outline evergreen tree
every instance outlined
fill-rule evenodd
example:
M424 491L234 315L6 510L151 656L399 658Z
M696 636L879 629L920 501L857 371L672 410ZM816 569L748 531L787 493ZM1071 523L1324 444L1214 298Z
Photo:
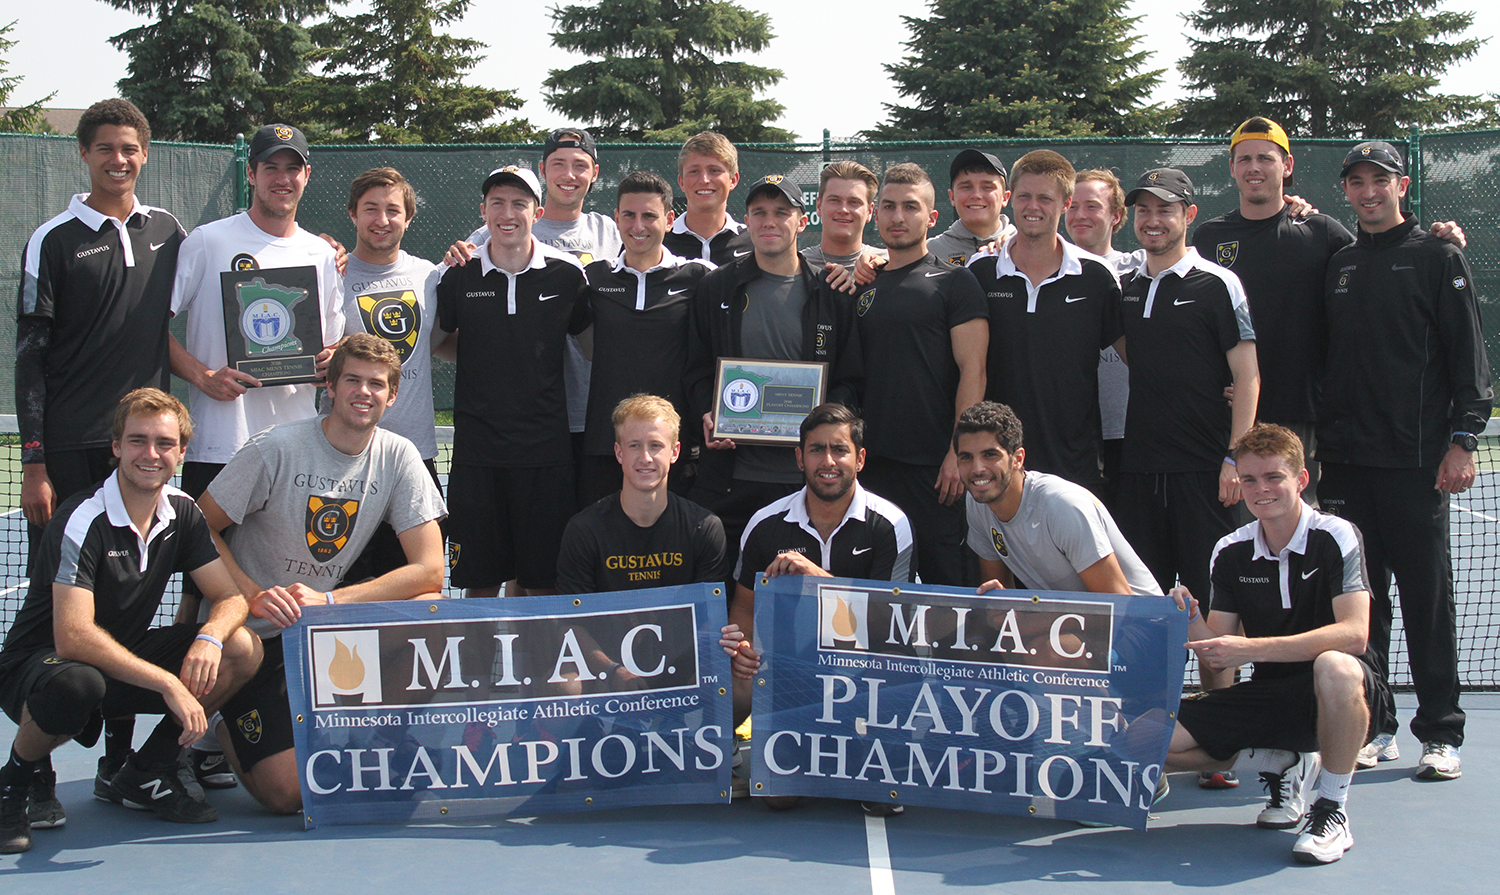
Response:
M556 111L591 128L602 138L679 140L700 130L713 129L738 142L779 142L794 139L793 133L766 124L780 116L785 107L772 99L755 99L755 92L775 85L783 76L779 70L719 59L732 52L765 50L773 36L768 17L724 0L598 0L597 4L555 7L553 41L557 47L595 58L567 69L552 70L545 83L546 104Z
M405 143L516 142L540 141L544 135L525 120L496 121L497 114L522 107L523 101L514 91L464 85L464 76L483 58L484 42L442 34L434 29L461 21L471 0L373 0L369 11L353 16L336 15L311 29L313 40L322 48L313 55L323 74L307 78L299 89L307 112L304 119L316 123L307 136L313 141Z
M1179 65L1189 90L1201 95L1180 102L1171 130L1183 134L1226 134L1251 115L1268 115L1296 135L1307 137L1396 136L1414 127L1430 128L1494 118L1495 98L1433 93L1442 73L1455 63L1471 58L1484 41L1459 38L1472 24L1472 13L1433 11L1441 0L1203 0L1202 10L1184 17L1205 39L1189 38L1191 52Z
M1149 53L1135 50L1137 17L1123 15L1130 0L932 0L929 18L903 17L913 36L903 45L912 52L900 62L886 65L903 97L913 99L913 105L887 104L889 122L865 134L876 139L933 139L1142 134L1155 132L1166 120L1163 108L1143 103L1160 80L1161 70L1143 71Z
M43 116L43 104L53 99L55 92L26 105L0 112L0 131L20 133L53 133L53 129ZM16 24L15 20L0 27L0 107L9 106L11 95L23 79L18 76L8 76L4 74L9 65L4 56L17 42L7 37Z
M223 143L266 122L290 118L296 104L289 88L305 74L308 56L314 48L301 22L328 12L331 0L104 0L112 6L155 18L154 22L111 37L111 43L129 55L128 75L118 83L122 95L134 102L151 122L158 138Z

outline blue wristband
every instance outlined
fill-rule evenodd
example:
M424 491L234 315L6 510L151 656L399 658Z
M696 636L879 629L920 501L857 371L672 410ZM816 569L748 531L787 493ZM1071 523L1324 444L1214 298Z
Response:
M199 633L195 638L195 640L207 642L217 647L222 651L224 648L224 644L217 638L205 633Z

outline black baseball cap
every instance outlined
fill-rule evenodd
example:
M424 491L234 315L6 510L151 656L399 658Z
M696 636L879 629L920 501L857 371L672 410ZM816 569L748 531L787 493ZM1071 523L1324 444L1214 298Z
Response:
M254 164L259 163L281 149L291 149L299 155L305 164L310 163L309 149L305 136L298 128L284 124L270 124L262 127L256 131L249 145L249 163Z
M1127 206L1134 205L1138 197L1144 192L1148 192L1168 202L1178 202L1193 203L1194 188L1191 180L1185 172L1174 168L1157 168L1146 172L1139 179L1135 188L1128 193L1125 200Z
M970 148L958 152L950 166L950 185L964 170L989 169L1008 181L1008 172L1004 165L997 156Z
M493 170L482 183L481 190L481 195L486 196L493 187L502 184L520 185L528 191L540 205L541 199L541 186L534 172L522 166L510 165Z
M1380 141L1367 141L1357 145L1345 156L1340 177L1346 177L1354 166L1361 162L1369 162L1386 171L1402 176L1406 174L1402 157L1397 149L1389 143Z
M598 157L595 140L587 130L580 128L561 128L552 131L547 137L544 143L543 154L543 163L555 151L565 148L573 148L582 150L598 164Z
M746 208L759 194L770 193L782 196L788 200L794 207L800 210L804 206L803 195L799 187L791 180L780 174L772 174L761 178L752 185L746 195Z

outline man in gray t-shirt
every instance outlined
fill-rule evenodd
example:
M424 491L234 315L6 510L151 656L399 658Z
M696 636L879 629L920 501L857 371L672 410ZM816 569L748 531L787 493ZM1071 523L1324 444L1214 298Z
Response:
M1055 476L1025 470L1021 424L1008 406L985 401L968 408L958 419L953 443L967 491L968 544L978 556L985 581L980 592L1000 587L1016 587L1018 581L1029 589L1145 595L1163 594L1152 575L1119 531L1109 513L1087 489Z
M229 542L220 548L237 586L250 598L252 617L247 625L263 638L266 653L261 672L221 709L228 728L219 734L231 763L250 794L275 813L299 811L301 800L278 630L296 622L305 608L342 603L439 597L443 581L443 548L438 522L447 514L442 499L411 442L377 426L385 410L396 400L401 370L395 350L384 340L361 332L346 339L330 361L328 380L331 410L327 416L266 429L251 439L211 483L199 504L212 531ZM381 521L395 529L408 562L380 577L339 587L349 560L359 554Z

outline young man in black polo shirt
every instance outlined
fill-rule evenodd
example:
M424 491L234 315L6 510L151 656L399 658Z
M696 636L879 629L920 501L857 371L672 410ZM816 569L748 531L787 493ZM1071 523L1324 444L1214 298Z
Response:
M728 197L740 180L737 151L731 142L720 134L704 131L688 139L680 149L678 184L684 194L687 210L676 220L665 238L666 249L681 257L705 260L719 266L747 256L753 251L752 240L746 226L727 213Z
M167 322L179 247L186 234L168 211L140 204L133 189L149 154L150 128L143 114L126 99L110 99L92 105L80 118L77 133L80 155L89 172L90 192L73 196L68 209L37 229L26 245L19 293L16 350L17 419L22 443L22 511L27 521L31 555L55 506L108 476L113 461L109 421L122 396L138 387L166 387L169 367Z
M1345 158L1342 174L1345 193L1358 218L1358 238L1329 261L1324 297L1328 355L1318 417L1318 452L1323 464L1322 506L1356 524L1366 537L1374 600L1370 634L1371 658L1383 680L1387 674L1392 609L1389 588L1392 573L1398 581L1410 666L1419 706L1410 728L1423 745L1417 779L1448 780L1459 776L1465 717L1459 705L1457 638L1448 525L1450 496L1467 490L1474 483L1476 438L1490 420L1493 392L1472 273L1462 251L1422 230L1400 207L1409 184L1400 152L1387 143L1359 143ZM1387 699L1377 710L1376 740L1362 757L1366 764L1396 755L1388 736L1398 730L1394 704Z
M558 560L558 591L562 594L603 592L707 582L722 582L728 574L723 526L715 515L668 490L669 472L680 456L680 417L670 401L654 395L636 394L620 402L612 414L615 459L624 472L623 487L581 511L570 520L564 533Z
M745 530L735 574L736 585L726 633L732 630L744 636L725 648L735 658L736 692L736 726L750 713L749 681L760 659L750 645L754 622L754 587L758 578L791 575L858 578L887 581L911 581L913 550L913 529L900 507L864 488L857 479L866 462L864 421L841 404L821 404L801 423L797 462L806 481L802 489L758 510Z
M1126 199L1135 208L1134 231L1146 254L1145 263L1123 282L1126 360L1130 365L1130 391L1118 502L1120 527L1165 590L1180 581L1196 592L1207 592L1207 563L1215 541L1234 528L1233 507L1241 496L1230 449L1254 421L1258 386L1254 334L1244 293L1234 274L1204 259L1186 245L1186 232L1196 214L1191 180L1178 169L1155 169L1144 174ZM1204 668L1205 686L1217 685L1221 677ZM1234 385L1233 406L1225 402L1223 390Z
M654 173L639 171L628 174L619 185L615 215L625 250L616 258L596 260L585 268L589 283L589 300L593 316L593 367L578 491L585 506L621 487L621 466L615 457L616 426L611 417L621 401L635 394L657 395L669 401L680 416L688 413L684 374L687 367L690 307L699 282L714 268L710 262L679 257L663 247L663 239L674 221L671 185ZM683 490L677 464L673 464L673 486L680 494ZM688 439L690 452L699 442L695 425Z
M752 186L747 195L747 218L754 251L715 270L701 281L694 298L687 385L693 421L702 420L705 448L690 498L720 516L733 552L746 522L755 510L796 490L802 481L792 447L737 445L730 439L712 440L715 375L719 358L742 358L829 363L827 400L855 405L863 383L863 368L852 298L829 287L822 272L803 261L797 251L797 235L807 227L800 189L782 175L769 175Z
M995 255L974 256L969 266L987 295L991 332L988 351L986 399L1011 406L1027 432L1027 466L1033 470L1053 474L1096 491L1103 490L1101 419L1099 409L1099 352L1115 343L1123 334L1118 281L1113 270L1099 258L1086 254L1058 236L1059 224L1073 197L1075 172L1068 160L1048 149L1025 154L1012 168L1012 209L1017 233L1002 244Z
M937 220L933 182L919 166L905 162L888 170L877 199L876 223L891 257L870 285L860 292L856 305L860 341L867 364L864 404L869 456L864 472L867 484L903 509L918 533L916 573L926 584L961 585L965 582L963 486L949 437L958 414L984 397L985 357L989 341L988 313L979 284L969 271L941 262L928 251L927 233Z
M78 493L58 507L39 547L30 589L0 651L0 706L19 728L7 762L0 770L0 854L23 852L32 847L31 827L60 827L65 821L48 755L71 738L91 746L99 732L101 715L163 714L162 720L136 754L96 794L105 799L154 812L170 822L212 822L218 813L185 785L178 761L183 746L203 736L208 716L254 674L262 656L258 642L243 626L249 607L235 587L196 505L170 484L193 430L186 408L174 397L149 387L132 391L118 404L111 447L119 468L94 491ZM192 575L213 607L205 623L150 627L168 582L176 571Z
M953 265L963 266L979 249L1005 241L1014 232L1009 221L1002 212L1009 198L1006 167L995 155L970 148L960 151L950 165L950 187L947 196L958 218L946 231L929 240L928 249L935 257Z
M1284 427L1259 423L1242 437L1233 453L1246 503L1256 520L1219 540L1212 557L1209 611L1204 619L1189 589L1178 586L1172 594L1191 615L1188 646L1204 664L1223 671L1253 662L1252 679L1182 701L1166 759L1167 771L1259 770L1270 797L1256 824L1273 830L1294 828L1307 812L1307 822L1293 849L1296 859L1313 864L1337 861L1354 844L1344 808L1358 753L1371 725L1371 710L1386 689L1367 658L1370 600L1360 532L1347 521L1318 512L1301 499L1308 480L1300 438ZM1316 782L1318 800L1307 805Z
M575 256L537 242L530 229L540 215L540 185L531 170L513 166L494 170L482 183L482 212L490 237L478 262L450 269L437 286L438 328L457 337L454 458L449 483L450 504L449 539L453 586L468 589L468 596L496 596L502 584L513 577L522 593L551 593L555 583L558 544L576 501L563 379L565 335L584 331L589 321L585 275Z

